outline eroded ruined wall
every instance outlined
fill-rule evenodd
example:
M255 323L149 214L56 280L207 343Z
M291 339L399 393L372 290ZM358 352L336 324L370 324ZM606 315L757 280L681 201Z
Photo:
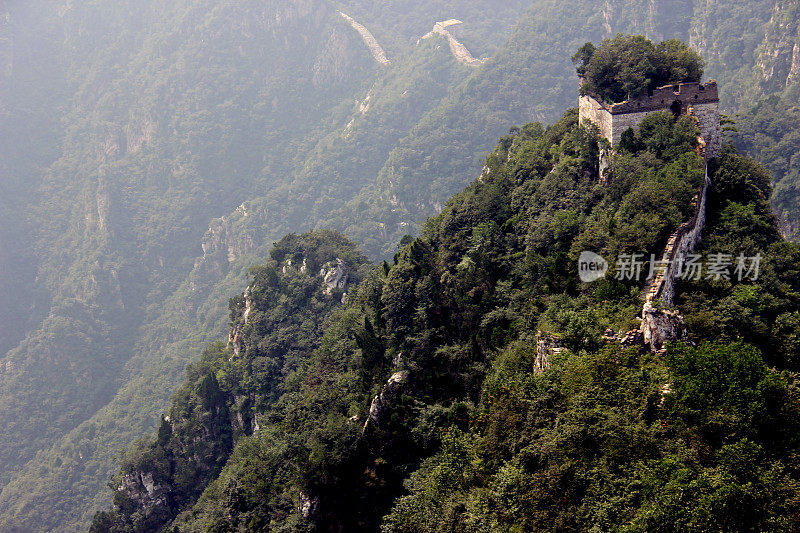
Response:
M621 138L622 133L629 128L637 130L642 121L650 114L662 111L664 110L662 109L643 112L635 112L616 115L612 115L612 134L610 139L609 139L613 146L617 146Z
M719 104L716 102L696 104L691 106L692 114L697 118L702 136L706 144L706 149L707 157L715 157L719 155L722 143L722 137L719 112Z
M602 104L592 97L587 95L579 97L579 116L581 124L585 120L589 120L597 125L602 136L608 140L612 146L617 146L621 138L622 133L629 128L637 129L639 125L648 114L664 110L662 109L640 112L631 112L620 114L612 115L605 105Z
M604 107L604 106L592 97L588 95L584 95L579 98L579 121L582 125L586 119L597 125L602 136L610 141L612 138L612 116Z
M650 95L645 95L623 102L611 104L603 103L589 95L582 95L579 100L579 111L580 121L589 120L598 126L602 135L614 146L618 145L623 132L630 128L636 130L644 119L650 114L663 111L692 115L698 120L701 133L706 146L706 157L713 157L719 154L722 142L718 97L716 82L710 80L707 84L691 83L664 86L657 89Z
M695 248L700 241L706 218L706 211L707 195L710 182L706 168L706 178L702 189L695 201L695 210L692 219L681 225L669 239L661 259L668 262L668 268L664 271L659 272L655 277L646 296L646 303L659 299L667 305L672 305L675 293L675 281L680 273L678 266L679 258L684 257L693 252Z

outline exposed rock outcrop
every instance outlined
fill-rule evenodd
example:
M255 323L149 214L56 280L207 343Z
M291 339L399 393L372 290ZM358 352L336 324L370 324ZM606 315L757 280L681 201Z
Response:
M315 515L320 503L319 497L312 497L308 495L304 492L300 492L298 510L304 518L309 518Z
M403 389L407 381L410 374L409 370L403 370L393 374L382 388L380 393L375 396L371 404L368 417L364 425L364 432L372 424L379 428L384 421L393 401Z
M765 29L765 39L757 59L757 66L759 74L766 83L775 82L778 87L787 85L800 76L800 22L798 18L800 11L800 4L795 0L776 0L771 18Z
M540 332L537 332L536 341L536 357L534 363L534 375L540 374L550 368L550 356L560 353L566 350L561 342L561 340L551 335L544 335Z
M374 84L367 93L364 100L355 102L358 104L358 109L357 113L348 123L345 127L344 132L345 137L349 137L352 133L355 122L358 116L364 116L369 110L371 106L372 92L374 88Z
M342 259L338 258L336 260L326 263L321 269L319 275L323 278L323 282L325 286L324 290L326 295L332 295L334 290L343 290L347 287L348 271L346 264Z
M230 215L212 220L210 225L201 242L202 255L196 259L190 278L190 285L193 290L199 280L210 276L215 279L221 278L227 273L229 264L242 256L252 252L256 247L256 239L253 234L244 230L236 223L250 215L245 204L242 204Z
M135 473L123 475L118 490L137 504L137 506L147 512L159 507L167 507L168 503L167 496L169 492L169 488L164 485L155 482L154 477L152 472L133 472Z
M641 330L643 336L642 340L645 344L649 345L652 351L658 352L664 349L667 342L682 342L689 343L688 332L683 318L677 311L673 311L657 308L649 302L643 306Z
M228 342L236 356L240 354L242 338L242 331L244 327L248 322L249 317L252 310L252 303L250 286L243 292L243 306L241 318L234 323L230 329Z

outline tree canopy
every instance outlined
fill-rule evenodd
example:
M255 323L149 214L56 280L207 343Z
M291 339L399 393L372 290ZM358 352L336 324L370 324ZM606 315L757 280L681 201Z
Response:
M582 94L594 94L609 102L618 102L639 96L658 87L672 83L701 81L704 69L704 60L685 43L676 39L665 40L656 45L644 36L619 34L613 38L606 39L596 48L592 42L585 43L572 58L578 74L584 81L581 88Z
M212 344L190 370L158 432L127 454L112 482L114 506L96 515L92 531L122 533L145 531L352 531L426 533L549 531L797 531L800 526L800 413L795 382L800 363L800 247L781 240L769 207L769 176L758 164L727 148L708 168L715 192L708 200L702 244L695 250L705 258L742 253L762 256L760 277L680 280L675 301L697 346L668 345L664 356L616 342L638 324L644 281L607 277L592 283L577 283L577 261L582 250L594 250L606 259L640 251L646 256L662 251L671 233L694 213L692 198L705 179L705 161L694 152L695 127L687 117L675 121L668 112L651 114L616 155L607 186L599 186L597 128L580 124L573 108L551 127L535 123L512 129L486 159L482 177L455 196L416 238L404 239L393 260L371 266L343 236L328 231L289 236L275 244L268 263L254 269L247 294L231 300L231 324L240 337L238 353L224 343ZM325 292L320 266L340 257L349 267L347 295ZM559 344L544 360L540 342Z

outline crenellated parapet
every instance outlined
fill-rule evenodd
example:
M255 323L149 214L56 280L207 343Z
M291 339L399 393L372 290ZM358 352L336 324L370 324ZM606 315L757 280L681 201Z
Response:
M699 193L693 200L693 215L691 219L685 222L672 234L668 240L661 258L661 263L667 267L658 270L645 297L646 302L650 303L659 300L668 306L673 304L675 293L675 282L680 272L682 260L694 251L695 247L699 244L706 219L707 194L711 183L706 170L706 177Z
M662 111L669 111L677 116L684 115L693 116L696 120L705 144L707 158L715 157L720 152L722 140L720 121L718 91L716 82L712 80L705 83L690 82L663 86L656 89L650 94L646 94L618 103L607 103L595 95L587 94L581 95L579 99L579 119L582 123L587 120L597 125L602 135L614 147L618 145L623 132L629 128L636 129L649 114Z
M693 217L681 225L669 238L660 261L664 268L658 269L645 295L645 301L642 312L642 321L640 329L644 341L654 352L663 349L667 342L684 341L688 339L687 332L683 319L677 312L661 309L661 305L672 306L675 295L675 283L681 273L682 263L700 242L706 219L707 197L711 183L706 166L705 180L699 193L693 200Z

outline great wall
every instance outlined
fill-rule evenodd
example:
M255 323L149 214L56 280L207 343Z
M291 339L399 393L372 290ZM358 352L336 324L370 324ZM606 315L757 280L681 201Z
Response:
M707 198L711 184L708 174L708 159L718 156L721 146L721 133L718 95L716 81L704 83L681 83L657 88L652 93L618 103L608 104L595 95L581 94L579 101L579 119L581 123L588 121L594 123L610 147L602 150L600 166L601 180L605 181L605 168L609 165L623 132L629 129L636 129L648 115L657 112L668 111L677 116L688 115L696 121L700 134L697 140L697 151L705 160L705 178L702 186L693 200L693 213L691 218L685 222L670 236L658 262L659 266L644 295L640 330L626 334L625 339L638 338L654 351L661 351L667 342L687 339L687 331L681 315L677 312L661 308L673 306L676 280L681 273L683 259L694 250L700 241L706 218Z
M353 18L340 11L337 12L349 23L351 27L357 31L370 51L375 61L381 64L388 64L389 62L385 52L378 42L367 28L353 19Z
M682 260L695 249L701 238L702 230L705 224L707 196L710 181L706 167L705 179L701 191L693 200L693 215L691 219L680 226L669 238L666 245L660 261L665 267L658 269L645 296L645 302L651 303L658 299L668 306L673 304L675 293L675 280L680 272Z
M706 154L709 158L717 156L721 145L721 134L718 91L716 81L712 80L705 83L681 83L659 87L650 94L646 93L638 97L618 103L609 104L596 95L582 94L579 99L579 114L581 122L588 120L597 125L602 136L607 139L612 147L619 144L622 134L629 128L636 129L647 116L655 112L668 111L676 115L689 115L695 118L706 146Z
M444 21L436 22L432 30L423 36L419 41L439 35L447 39L451 53L456 60L461 63L470 66L476 66L484 63L486 59L478 59L473 56L463 43L457 40L449 29L451 27L463 24L462 21L455 19L451 19ZM363 25L341 11L337 11L339 14L360 36L372 55L375 61L381 64L389 64L390 62L384 50L370 31Z
M447 38L451 52L455 59L464 64L470 66L475 66L483 63L485 59L478 59L474 58L467 48L459 41L454 37L448 28L462 24L461 20L453 19L435 23L433 29L421 38L427 39L436 35L440 35Z

